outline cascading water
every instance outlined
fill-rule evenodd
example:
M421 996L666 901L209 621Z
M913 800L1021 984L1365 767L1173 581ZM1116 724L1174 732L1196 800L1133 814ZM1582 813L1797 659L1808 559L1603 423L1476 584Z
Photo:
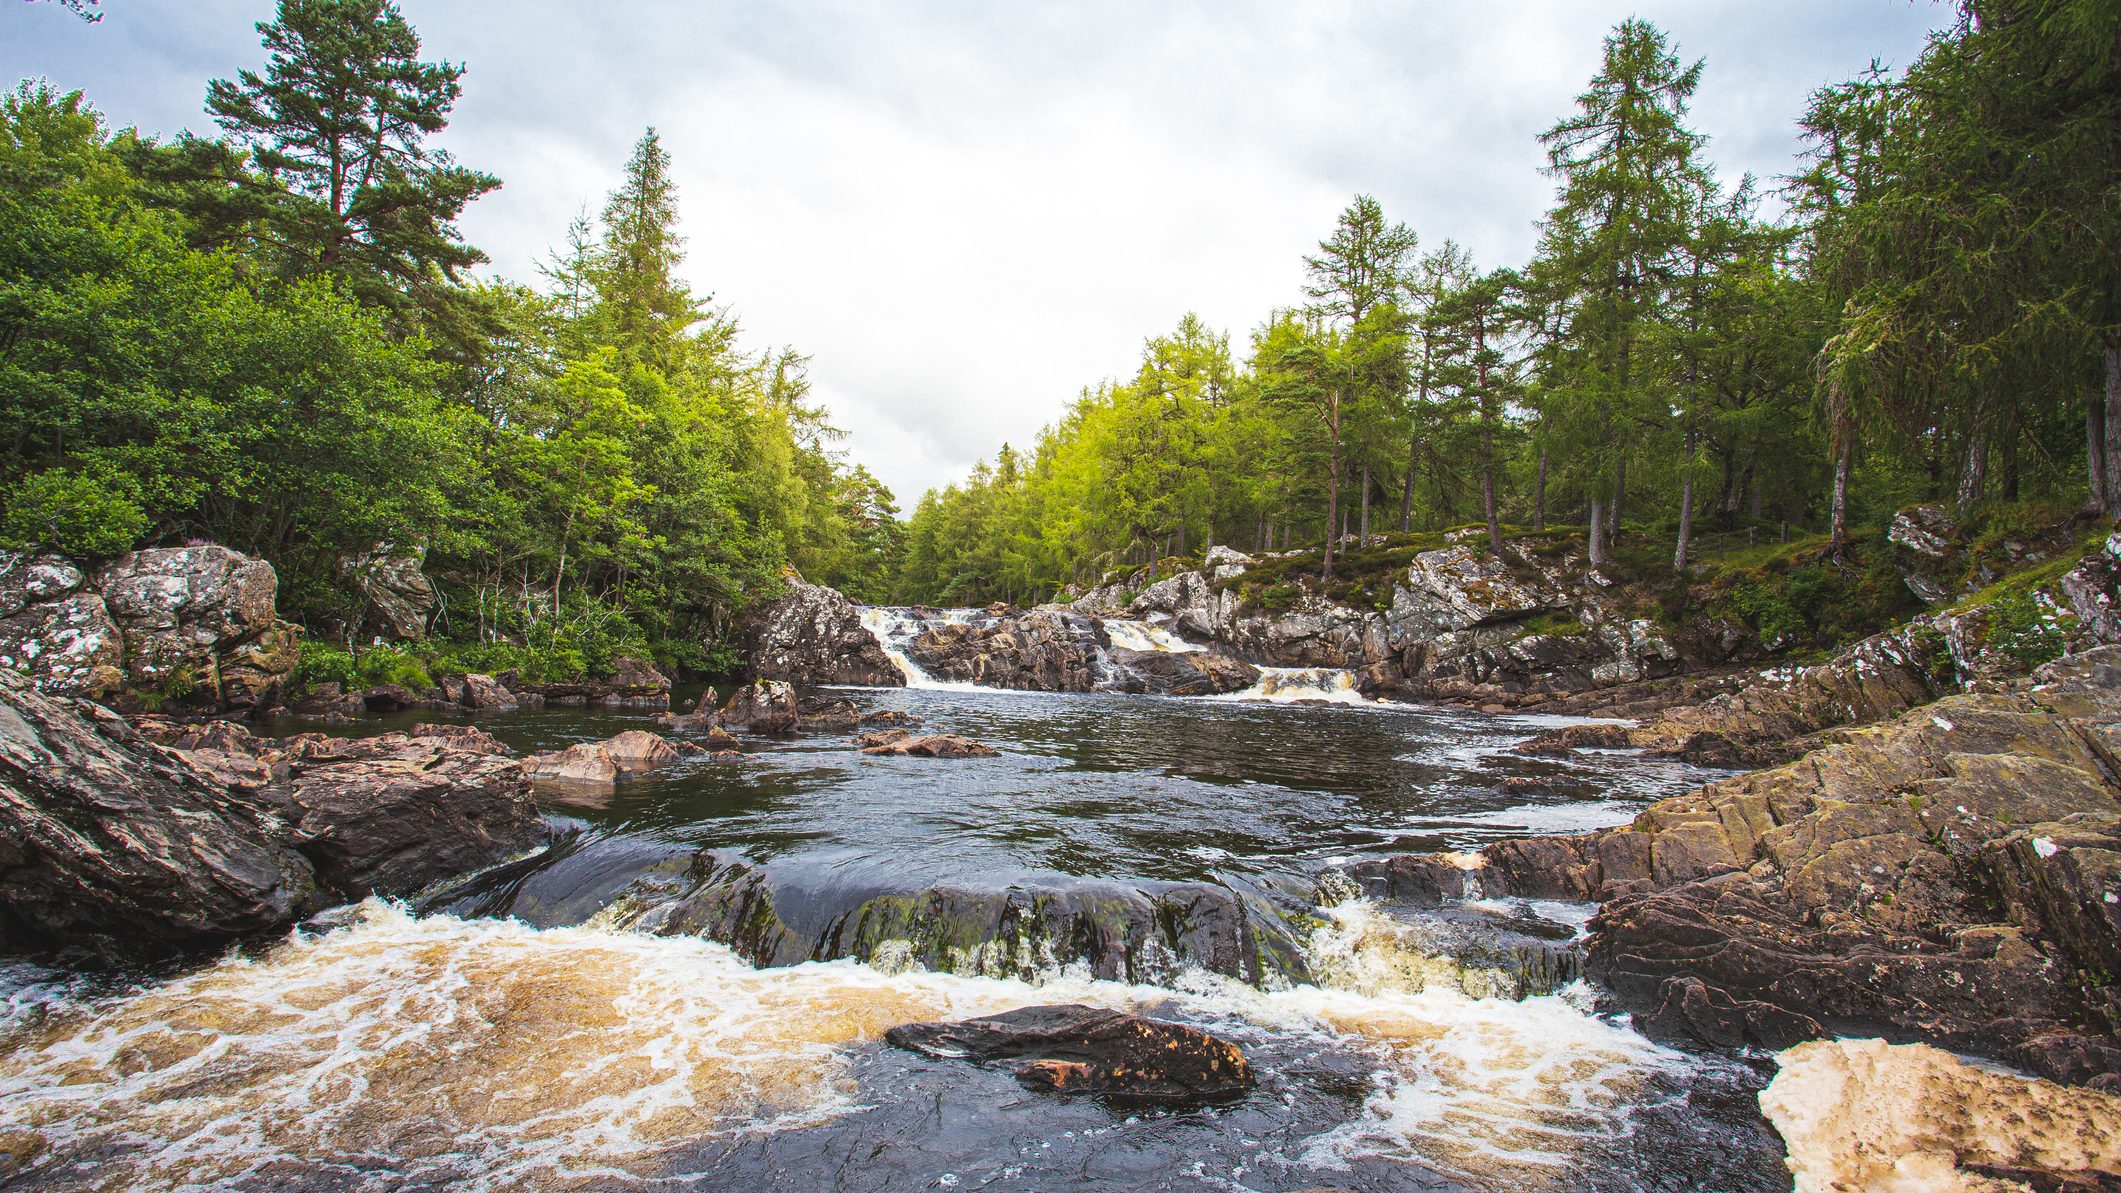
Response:
M1252 688L1223 696L1218 699L1288 703L1320 702L1357 705L1369 703L1356 686L1356 677L1351 670L1336 668L1305 668L1259 667L1259 680Z
M910 609L884 606L862 606L859 610L860 623L875 639L887 657L904 677L908 688L935 690L980 690L979 685L939 680L925 672L906 652L906 647L931 624L966 624L981 611L966 609L942 610L927 618L915 616Z
M1664 1048L1599 1013L1575 976L1572 933L1525 934L1526 905L1414 908L1370 901L1322 877L1343 860L1488 841L1576 808L1617 823L1642 802L1688 785L1691 774L1619 755L1572 762L1509 752L1531 730L1509 719L1421 709L1142 699L1105 692L1062 700L932 686L851 694L864 711L899 710L997 745L1001 757L958 761L868 758L837 733L755 742L742 763L694 755L595 800L541 792L563 836L547 851L433 895L419 910L373 901L322 927L192 969L120 983L0 964L0 1181L44 1188L617 1188L1120 1190L1350 1188L1659 1190L1687 1186L1742 1193L1788 1187L1778 1144L1758 1115L1750 1069ZM1238 1103L1164 1114L1022 1091L1008 1074L899 1052L880 1042L889 1026L1071 1001L1136 1010L1205 1028L1244 1047L1264 1085ZM481 721L516 749L544 749L642 726L625 710L542 709ZM876 609L863 622L892 646L919 631L909 613ZM929 625L985 613L921 613ZM1505 780L1554 783L1547 797Z

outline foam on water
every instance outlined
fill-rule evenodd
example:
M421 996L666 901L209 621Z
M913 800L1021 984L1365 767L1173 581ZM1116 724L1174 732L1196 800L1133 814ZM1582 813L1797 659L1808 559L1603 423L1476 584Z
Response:
M1204 648L1185 640L1156 624L1146 621L1115 619L1104 619L1102 624L1112 645L1117 648L1147 652L1184 653L1200 652Z
M990 691L974 683L939 680L929 675L905 653L904 644L921 633L922 622L902 609L879 606L863 606L858 609L860 622L876 640L887 657L905 678L906 687L929 690L960 691ZM966 621L978 610L943 610L934 620L956 623Z
M1323 702L1356 705L1371 704L1357 689L1354 672L1345 669L1269 667L1258 667L1259 680L1250 688L1210 699L1280 703Z
M1126 1008L1162 1005L1243 1043L1308 1035L1375 1059L1374 1090L1357 1120L1305 1141L1302 1162L1331 1166L1373 1155L1412 1160L1494 1180L1555 1173L1580 1145L1625 1131L1632 1102L1683 1058L1591 1014L1571 998L1477 999L1438 981L1414 990L1385 954L1399 946L1365 906L1346 906L1313 946L1330 984L1268 991L1194 972L1167 989L1097 981L1064 970L1037 984L833 962L757 971L717 943L579 928L534 929L513 921L413 916L371 900L351 926L128 991L54 1006L0 1034L0 1135L31 1132L50 1156L96 1156L95 1185L137 1187L211 1186L387 1169L399 1177L484 1188L597 1186L669 1174L675 1150L723 1135L814 1126L859 1108L846 1051L898 1023L986 1014L1031 1004L1071 1001Z

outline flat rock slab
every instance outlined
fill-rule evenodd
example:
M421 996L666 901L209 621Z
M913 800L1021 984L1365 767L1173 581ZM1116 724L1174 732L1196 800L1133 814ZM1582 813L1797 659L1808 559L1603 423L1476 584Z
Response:
M1032 1006L992 1016L951 1023L913 1023L892 1028L885 1034L889 1044L940 1059L960 1059L1007 1068L1026 1086L1068 1093L1094 1093L1127 1100L1192 1102L1232 1097L1250 1090L1255 1080L1251 1066L1238 1046L1190 1027L1081 1004Z
M911 735L901 730L888 730L878 734L862 735L863 751L867 755L945 758L994 757L1000 754L994 747L953 734Z

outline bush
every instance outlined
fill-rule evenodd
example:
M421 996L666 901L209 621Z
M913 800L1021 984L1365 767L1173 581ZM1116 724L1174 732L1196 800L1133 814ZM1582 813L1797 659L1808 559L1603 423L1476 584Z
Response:
M0 516L0 545L34 550L45 549L76 557L110 556L131 550L148 528L149 520L138 504L139 486L120 474L101 477L60 469L51 469L14 480Z
M1986 605L1989 616L1987 644L2011 657L2029 669L2059 658L2067 648L2069 625L2075 618L2033 591L2015 590L2000 594Z
M355 659L350 653L324 642L306 639L299 643L297 665L293 675L293 682L298 688L308 689L323 683L338 683L344 686L353 686L357 675Z

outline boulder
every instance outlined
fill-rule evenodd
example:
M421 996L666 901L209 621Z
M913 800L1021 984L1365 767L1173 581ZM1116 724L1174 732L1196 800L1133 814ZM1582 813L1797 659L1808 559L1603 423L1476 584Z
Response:
M791 734L800 727L801 717L796 693L788 683L774 680L758 680L737 689L715 716L719 724L747 729L758 734Z
M101 706L44 695L21 675L0 670L0 903L11 934L33 945L80 945L120 954L156 954L225 941L291 923L321 906L312 862L296 846L286 802L230 790L182 754L151 745Z
M705 737L706 748L718 754L728 752L737 752L741 750L740 741L717 724L709 727Z
M746 618L735 636L755 678L814 685L903 686L906 678L873 635L862 624L859 610L846 596L828 587L810 584L790 575L787 594Z
M352 741L308 733L284 740L261 739L225 722L196 726L151 721L150 731L174 744L160 746L99 705L46 696L14 673L0 672L0 913L27 944L88 946L121 955L150 956L221 943L295 922L329 900L411 892L531 848L546 835L519 765L496 740L466 726L431 727Z
M598 703L609 706L668 708L671 688L671 680L650 662L623 656L613 659L613 673L604 680L607 690L596 698Z
M92 582L124 638L128 688L178 697L195 695L226 710L268 707L295 664L296 630L276 618L277 577L268 563L216 545L132 551L98 570Z
M1068 1004L1028 1007L996 1015L950 1023L916 1023L894 1027L885 1034L889 1044L938 1059L962 1060L1009 1069L1027 1087L1065 1093L1095 1093L1126 1101L1197 1102L1239 1096L1251 1089L1255 1080L1249 1061L1234 1044L1190 1027L1094 1007Z
M807 697L798 702L802 727L808 731L826 731L852 729L862 722L858 708L851 700L822 697Z
M620 763L632 767L649 767L662 765L677 759L683 752L672 743L655 734L640 730L627 730L602 743L611 756Z
M1140 651L1115 648L1107 652L1110 663L1127 678L1121 690L1163 695L1190 696L1221 694L1246 690L1258 682L1259 669L1223 650L1177 651Z
M363 611L353 631L353 638L400 642L417 640L425 636L429 620L440 603L432 581L423 573L424 549L402 550L385 541L341 564L341 577L363 601Z
M1759 1097L1762 1110L1786 1142L1796 1193L1836 1193L1841 1190L1916 1191L2032 1190L2090 1193L2121 1187L2121 1097L1977 1068L1944 1051L1918 1044L1891 1044L1874 1038L1809 1042L1779 1055L1780 1072Z
M914 736L902 730L888 730L884 734L864 735L863 741L877 740L862 747L865 754L883 756L946 758L988 757L999 756L999 751L987 745L953 734Z
M475 673L466 675L462 678L463 690L460 703L469 708L489 711L512 709L518 706L517 694L502 686L493 676Z
M863 726L913 727L923 724L923 718L907 711L886 709L863 714L859 719L859 724Z
M615 783L620 773L619 761L603 743L577 743L560 750L533 754L526 757L523 764L529 778L542 782L596 786L608 786Z

